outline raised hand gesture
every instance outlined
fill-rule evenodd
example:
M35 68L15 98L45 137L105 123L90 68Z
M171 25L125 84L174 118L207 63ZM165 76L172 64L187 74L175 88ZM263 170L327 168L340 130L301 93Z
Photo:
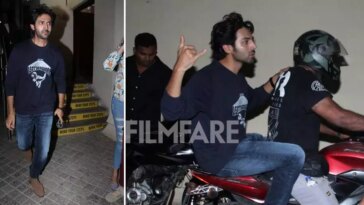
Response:
M185 71L191 68L193 65L197 60L199 58L206 53L207 50L205 49L199 52L198 53L194 45L185 45L185 40L183 34L180 38L180 41L177 56L177 60L175 64L174 69L176 69L180 71Z

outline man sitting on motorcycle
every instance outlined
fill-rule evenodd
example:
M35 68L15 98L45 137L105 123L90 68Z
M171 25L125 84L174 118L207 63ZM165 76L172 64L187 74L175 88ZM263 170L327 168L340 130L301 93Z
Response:
M294 186L291 194L298 200L301 205L310 205L314 204L327 205L337 205L338 201L326 177L328 170L327 162L319 153L319 138L320 132L327 134L337 134L332 129L320 123L325 120L328 124L351 131L364 131L364 116L342 108L334 101L328 88L336 87L334 85L339 82L340 74L340 66L346 66L347 64L343 56L346 52L344 48L337 39L328 33L320 30L313 30L305 33L298 38L294 45L294 67L292 67L280 75L273 92L269 112L268 122L269 128L267 137L275 141L291 143L299 145L304 149L306 156L305 165Z
M202 169L217 175L227 177L252 175L273 170L274 178L264 204L279 205L286 205L290 196L291 190L303 165L304 159L304 152L298 145L268 141L260 135L252 135L246 134L246 117L250 112L255 111L268 103L270 94L273 89L272 85L276 80L278 75L273 76L270 81L258 88L252 89L248 84L244 76L239 72L244 63L253 63L255 59L255 41L253 36L254 28L250 21L244 21L241 15L237 13L231 13L224 16L223 20L214 25L211 35L211 45L213 62L195 74L183 89L181 89L182 80L185 73L206 51L198 52L192 45L185 45L184 37L181 37L177 59L169 82L162 100L161 110L166 120L192 119L192 129L198 132L192 131L193 146L196 159ZM225 125L232 124L234 129L214 130L217 121Z

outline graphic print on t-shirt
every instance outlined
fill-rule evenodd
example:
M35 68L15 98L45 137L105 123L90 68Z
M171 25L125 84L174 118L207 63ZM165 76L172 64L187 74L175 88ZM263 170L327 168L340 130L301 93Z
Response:
M28 66L28 73L31 77L37 88L40 88L42 84L42 82L47 78L45 77L50 76L51 72L51 68L48 64L43 61L43 59L38 59L38 60L34 62Z
M321 84L318 80L314 80L316 81L313 81L311 85L311 89L314 91L320 91L318 92L323 91L327 91L327 89L323 86L325 85Z
M280 109L282 105L283 99L286 93L285 87L288 83L290 79L291 75L291 71L286 71L288 72L283 73L279 76L278 83L276 87L272 96L272 100L268 116L269 121L268 122L268 139L273 140L278 136L278 132L279 118Z
M245 97L243 93L241 93L238 100L234 103L232 108L233 108L232 116L237 117L237 119L239 122L239 124L244 126L245 128L246 126L245 120L246 116L246 113L248 102L247 98Z

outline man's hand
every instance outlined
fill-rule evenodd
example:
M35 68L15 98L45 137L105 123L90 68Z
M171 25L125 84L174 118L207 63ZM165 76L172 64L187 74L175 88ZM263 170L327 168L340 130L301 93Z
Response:
M207 50L205 49L199 52L197 52L197 51L193 45L185 45L185 41L184 36L181 36L178 50L177 55L177 60L175 65L174 68L175 69L179 71L186 71L193 66L193 65L197 60L199 58L206 53Z
M11 131L13 131L15 128L15 113L11 113L13 114L8 114L7 118L6 119L6 127Z
M346 140L350 139L350 135L345 134L341 133L339 133L338 136L339 139L342 140Z
M172 97L179 97L181 93L182 82L185 72L192 67L192 66L196 61L199 58L206 53L207 50L205 49L200 52L197 52L194 46L190 45L185 45L185 41L184 36L181 36L177 55L177 59L169 82L166 88L167 93Z
M63 122L63 116L64 114L62 109L61 108L57 108L54 113L54 116L58 115L57 116L61 122L62 124Z
M285 72L290 68L288 67L284 68L283 68L277 73L271 77L273 81L274 84L276 85L278 79L281 74Z
M15 115L14 100L14 96L7 96L7 110L6 127L11 131L13 131L15 128Z
M269 79L263 86L265 91L268 93L270 93L274 90L275 86L277 83L278 79L281 74L289 69L289 67L288 67L281 69L281 70L270 78Z

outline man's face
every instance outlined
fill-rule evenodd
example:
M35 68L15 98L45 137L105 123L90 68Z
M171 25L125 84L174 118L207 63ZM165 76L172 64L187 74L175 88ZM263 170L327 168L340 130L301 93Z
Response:
M139 65L147 67L151 66L154 63L156 55L157 55L157 50L156 46L152 46L146 47L138 46L134 48L134 54L136 58L136 63Z
M255 59L255 52L256 46L255 42L254 37L250 31L246 28L240 28L236 33L236 40L234 44L234 50L232 54L235 60L244 63L253 63Z
M34 31L34 34L36 38L39 38L44 40L48 39L52 29L52 25L51 18L48 14L43 14L39 16L38 17L35 22L33 26L33 24L30 25L32 30Z

